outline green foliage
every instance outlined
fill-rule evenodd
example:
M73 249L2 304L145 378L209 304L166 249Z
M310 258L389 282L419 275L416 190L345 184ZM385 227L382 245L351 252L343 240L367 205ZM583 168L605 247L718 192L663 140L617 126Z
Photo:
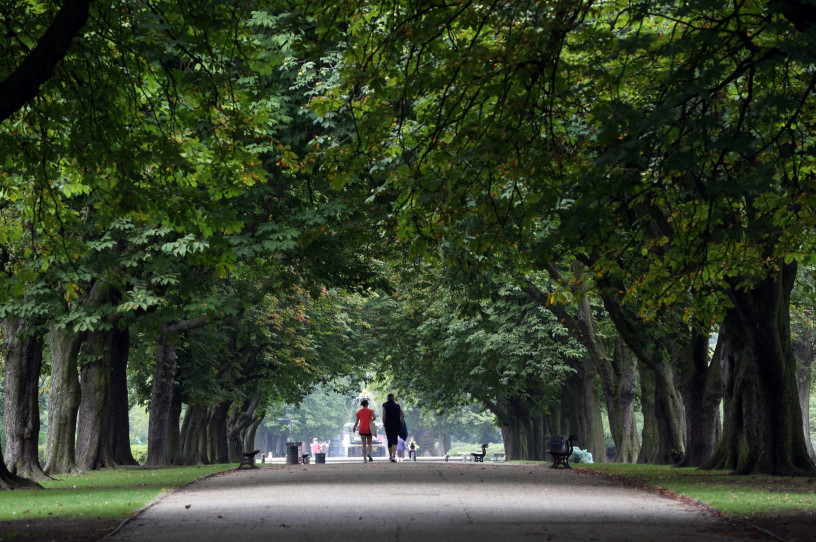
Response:
M135 460L140 464L144 464L147 458L148 448L147 444L131 444L130 446L132 455Z
M568 364L581 355L582 349L574 343L550 312L531 302L519 291L508 288L498 290L493 299L459 301L458 290L435 283L415 284L391 297L372 297L366 308L366 319L371 325L372 335L365 347L376 368L389 372L389 381L402 396L412 398L422 409L454 420L462 406L475 403L495 411L493 405L511 397L522 398L542 411L547 411L548 401L558 396L562 380L573 371Z
M559 5L522 1L487 10L479 4L421 6L408 2L361 2L355 9L345 3L319 8L318 22L334 25L337 16L348 18L341 80L312 100L316 114L352 116L358 128L354 139L315 146L323 166L341 186L368 185L371 200L389 206L388 223L417 256L436 255L440 249L474 266L490 260L537 267L577 251L599 276L615 276L627 301L649 319L667 307L680 305L687 320L717 321L727 304L727 289L749 287L785 262L810 259L813 141L808 128L814 104L810 74L809 33L795 31L776 5L753 3L715 6L704 0L684 4L656 1L634 5Z
M310 441L312 437L317 437L321 443L342 434L344 424L353 420L350 395L345 395L332 391L328 388L323 387L317 389L308 395L296 406L289 406L279 405L269 410L263 424L273 433L284 435L288 435L289 429L289 423L278 418L288 417L295 418L293 438Z
M134 404L129 410L129 418L130 440L131 448L135 445L143 445L147 443L148 435L148 423L149 421L148 414L143 407Z

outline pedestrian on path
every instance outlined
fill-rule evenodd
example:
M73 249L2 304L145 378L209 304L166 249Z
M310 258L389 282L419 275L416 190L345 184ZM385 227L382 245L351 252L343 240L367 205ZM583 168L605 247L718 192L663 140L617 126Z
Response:
M400 405L395 402L393 393L388 393L387 400L383 405L383 412L382 419L387 438L387 442L389 449L390 462L396 462L396 454L398 441L398 437L402 429L404 421L404 413Z
M372 437L371 426L376 418L374 411L368 408L369 400L363 399L360 404L362 408L356 412L356 420L351 432L358 431L361 438L361 446L363 462L366 462L366 456L369 462L374 462L371 456L372 442Z
M401 436L398 435L397 450L397 456L398 462L402 462L405 456L405 452L407 448L405 440L403 440Z
M412 461L416 461L416 451L419 447L415 440L413 436L409 439L408 445L409 451L409 459Z

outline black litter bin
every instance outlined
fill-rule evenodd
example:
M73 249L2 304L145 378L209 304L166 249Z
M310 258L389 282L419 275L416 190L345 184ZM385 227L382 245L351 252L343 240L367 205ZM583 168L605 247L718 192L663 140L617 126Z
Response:
M322 452L317 452L319 453L315 453L315 463L318 464L325 464L326 462L326 454Z
M562 453L567 451L567 441L566 436L562 435L545 435L546 448L548 453Z
M287 442L286 445L286 464L293 465L297 465L299 462L299 454L300 444Z

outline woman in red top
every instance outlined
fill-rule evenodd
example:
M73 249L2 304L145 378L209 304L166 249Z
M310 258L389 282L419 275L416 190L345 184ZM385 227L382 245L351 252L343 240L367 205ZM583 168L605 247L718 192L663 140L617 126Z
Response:
M361 438L362 448L362 453L363 461L366 462L366 456L369 462L374 462L371 456L372 436L370 426L376 418L374 411L368 408L368 400L363 399L361 403L362 408L356 413L356 420L352 432L356 431L359 424L359 434Z

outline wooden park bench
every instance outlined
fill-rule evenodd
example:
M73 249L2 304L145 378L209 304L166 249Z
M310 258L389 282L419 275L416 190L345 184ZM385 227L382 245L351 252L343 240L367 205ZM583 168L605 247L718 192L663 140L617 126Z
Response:
M492 455L494 463L500 460L504 460L505 456L505 452L496 452Z
M484 458L486 454L486 450L488 446L488 444L482 444L481 447L482 448L481 452L470 452L470 453L473 457L474 462L484 462Z
M243 452L240 438L236 434L229 438L235 442L235 451L240 461L240 462L236 470L241 468L245 465L249 468L258 468L255 464L255 456L260 453L260 450L254 450L247 452Z
M557 435L546 437L547 452L553 457L553 463L550 468L555 468L562 465L566 468L571 468L569 461L574 449L573 442L578 440L576 435L571 435L566 440L563 436Z

